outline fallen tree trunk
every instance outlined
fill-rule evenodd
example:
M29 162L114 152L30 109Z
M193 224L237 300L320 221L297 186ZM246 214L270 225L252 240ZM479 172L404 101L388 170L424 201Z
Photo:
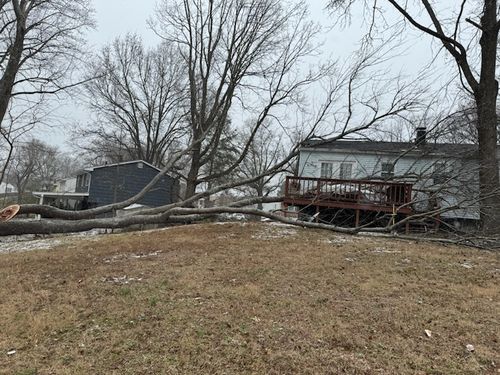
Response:
M94 229L110 229L125 228L133 225L144 224L142 225L155 224L172 224L180 222L186 222L202 220L209 216L225 213L237 213L264 217L284 223L308 228L325 229L336 232L352 234L359 232L360 228L347 228L326 224L298 221L286 218L272 213L250 208L224 206L201 209L193 208L175 208L165 213L154 215L134 215L119 217L98 219L76 220L66 221L68 220L14 220L0 224L0 236L11 235L34 234L47 234L66 233L86 231ZM384 232L385 228L372 228L371 231L378 232Z
M133 225L142 224L156 224L165 223L167 215L162 214L158 215L145 216L141 215L110 218L78 220L50 220L45 219L39 220L13 220L0 224L0 236L12 235L35 234L49 234L66 233L81 232L96 229L110 229L125 228Z

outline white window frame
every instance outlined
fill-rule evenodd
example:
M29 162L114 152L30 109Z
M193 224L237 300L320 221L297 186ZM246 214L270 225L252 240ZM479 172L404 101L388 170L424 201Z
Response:
M348 164L351 166L350 177L346 177L343 179L353 179L355 174L357 161L341 159L343 160L319 160L320 170L320 175L319 173L320 178L336 179L340 179L344 178L341 175L342 165ZM323 167L328 164L330 165L330 175L326 177L325 173L326 167Z
M85 174L78 175L77 178L76 185L83 188L88 188L90 184L90 174L88 173L83 173Z
M324 178L329 179L333 178L334 166L334 162L332 161L320 161L320 178ZM327 174L324 174L324 171L327 169L327 165L329 170Z
M354 162L346 161L342 161L344 162L340 162L339 167L338 174L340 179L343 179L348 180L353 178ZM344 176L343 173L344 172L343 169L345 166L349 166L350 168L349 172L349 176Z

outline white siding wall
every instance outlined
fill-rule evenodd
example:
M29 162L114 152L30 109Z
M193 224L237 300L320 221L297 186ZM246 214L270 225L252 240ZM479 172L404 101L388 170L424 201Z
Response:
M10 193L14 193L18 191L16 189L13 185L6 183L2 182L0 185L0 194Z
M395 179L407 180L414 183L414 205L416 209L422 211L426 210L429 204L428 198L429 194L423 191L441 189L439 196L441 207L449 207L459 205L460 209L444 212L442 217L456 218L479 219L479 211L477 205L477 198L479 194L478 177L478 162L470 160L452 158L420 157L409 155L398 158L388 155L382 154L355 152L338 152L327 150L305 150L300 151L298 175L304 177L314 177L319 178L321 174L321 162L334 162L333 178L338 177L338 173L341 162L353 162L352 178L357 179L381 178L382 163L395 163L394 170ZM432 177L436 163L446 162L451 178L445 188L436 186Z

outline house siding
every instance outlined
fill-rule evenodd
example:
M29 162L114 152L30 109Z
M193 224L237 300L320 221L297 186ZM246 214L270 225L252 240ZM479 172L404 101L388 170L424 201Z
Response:
M479 165L476 159L461 159L452 157L424 156L410 155L398 156L381 153L373 153L350 151L342 151L315 149L302 149L300 153L298 167L298 176L319 178L321 174L321 162L334 162L333 178L339 178L340 163L345 162L353 163L352 179L366 179L381 178L382 163L394 163L394 179L414 182L414 193L412 198L415 202L414 206L417 211L425 211L429 206L428 190L437 189L433 181L433 174L436 164L446 162L450 175L454 177L446 182L446 186L440 185L439 199L441 207L451 207L458 204L460 208L442 213L442 217L449 218L479 219L479 209L476 202L479 195L478 176Z
M144 163L138 163L133 163L97 168L91 172L91 180L89 190L89 202L97 207L125 200L133 196L138 193L158 174L158 170ZM160 206L172 203L176 200L178 185L176 179L167 175L162 177L158 183L140 200L137 203L148 206ZM142 168L138 167L142 164Z

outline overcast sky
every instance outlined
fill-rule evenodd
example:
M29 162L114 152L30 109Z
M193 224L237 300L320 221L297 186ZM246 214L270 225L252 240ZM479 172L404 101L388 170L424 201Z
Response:
M147 20L153 13L155 8L156 0L94 0L94 5L96 12L97 26L97 30L89 36L90 42L95 45L99 46L109 42L115 38L128 32L136 32L142 35L146 41L156 39L154 34L147 26Z
M88 35L89 44L93 50L97 50L117 37L128 32L135 32L142 36L146 44L154 45L159 39L147 25L147 21L154 13L156 0L93 0L96 13L97 28ZM325 34L324 55L336 58L346 57L358 48L360 39L367 30L354 15L351 26L345 27L337 27ZM90 118L90 114L86 108L69 103L62 105L58 112L62 118L63 126L36 135L50 143L67 149L66 142L69 134L68 130L76 121L85 122ZM407 74L416 73L430 56L430 41L419 39L416 35L408 34L407 38L411 47L406 51L406 55L391 63L394 70L403 71ZM321 23L326 26L331 26L335 20L324 8L327 0L308 0L312 19Z
M143 37L144 42L148 45L154 45L159 39L149 27L147 21L154 13L157 0L93 0L97 25L96 30L89 33L88 42L92 50L97 50L111 42L116 38L129 32L137 33ZM46 130L36 135L42 137L46 141L52 144L67 148L66 142L68 138L68 130L75 121L84 122L89 118L90 114L86 108L76 106L72 103L64 104L59 111L62 117L63 126L55 128L47 132ZM348 31L349 39L336 33L331 33L329 42L324 46L335 45L331 50L324 52L329 54L336 50L346 53L355 49L355 43L359 38ZM308 0L313 19L320 20L327 26L331 23L324 10L324 0Z
M147 21L154 13L156 0L94 0L94 4L98 26L96 32L91 33L89 37L92 44L99 46L111 41L115 38L128 32L136 32L142 35L146 41L154 42L157 38L147 25ZM326 0L307 0L310 8L313 19L323 21L321 22L329 21L329 18L324 10Z

